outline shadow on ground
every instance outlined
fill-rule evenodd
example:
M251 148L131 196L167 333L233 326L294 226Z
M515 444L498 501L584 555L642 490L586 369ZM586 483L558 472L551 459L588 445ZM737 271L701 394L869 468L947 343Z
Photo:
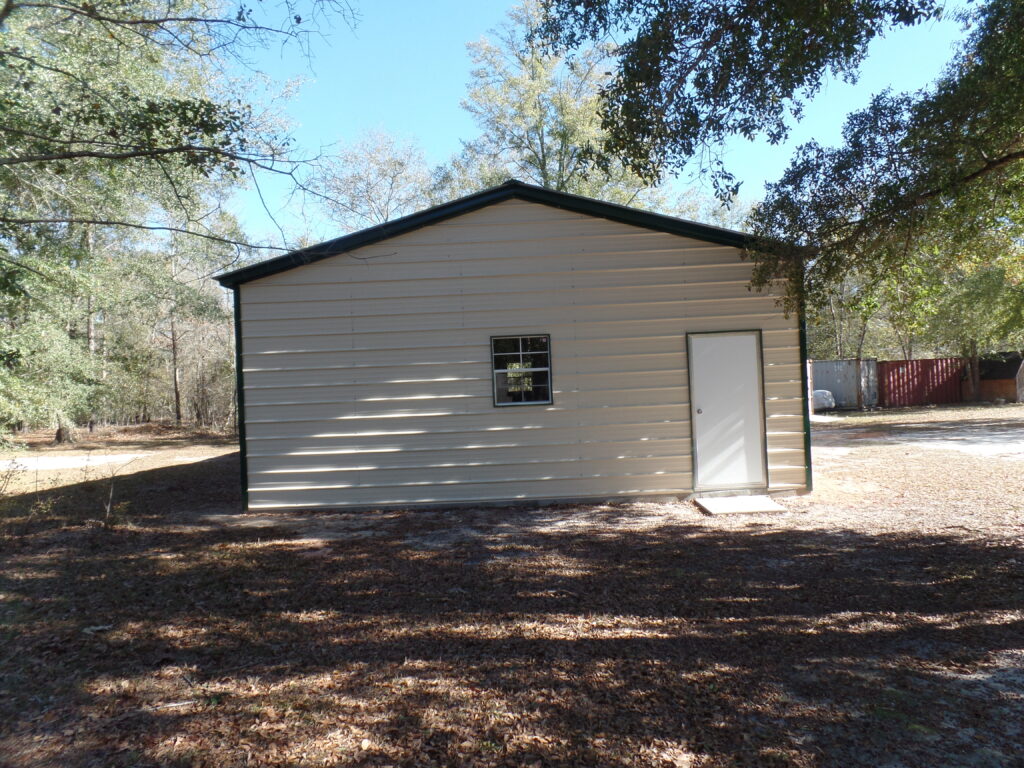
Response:
M88 480L0 498L0 534L24 535L67 525L103 522L138 525L195 522L200 515L211 511L238 512L241 504L238 452L207 459L141 471L130 471L130 461L124 468L114 465L100 465L79 470L79 477L89 472Z
M851 439L861 443L890 444L894 443L913 444L941 443L954 447L958 445L997 448L1003 447L1010 451L1024 451L1024 436L1021 419L1008 417L966 421L955 420L879 425L851 423L839 426L827 425L818 429L815 435L815 441L825 445L848 445Z
M139 450L144 451L181 448L193 449L199 446L237 446L237 437L230 433L177 426L161 423L123 427L101 427L93 432L83 428L77 431L75 443L53 443L54 434L51 430L16 434L16 442L29 447L37 455L86 451L111 452Z
M14 766L301 765L387 766L735 766L1012 766L1022 749L1024 552L1017 546L950 536L896 535L759 526L734 531L676 517L653 527L630 529L631 507L603 507L586 530L552 524L569 510L501 511L474 520L477 536L445 539L458 514L368 513L373 534L300 547L267 531L181 525L204 510L231 503L234 457L132 475L136 528L37 530L5 539L1 590L4 595L0 763Z

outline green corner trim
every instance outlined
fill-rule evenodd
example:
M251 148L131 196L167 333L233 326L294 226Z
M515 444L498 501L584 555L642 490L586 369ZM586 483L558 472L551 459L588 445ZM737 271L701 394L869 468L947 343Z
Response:
M239 443L240 471L240 479L243 510L247 512L249 504L248 491L247 446L246 438L244 385L243 376L243 361L240 288L236 286L233 290L233 304L235 348L236 399L237 407L237 427Z
M802 392L803 422L806 483L808 493L813 490L812 451L811 442L810 399L808 372L808 352L805 307L802 298L799 308L799 334Z

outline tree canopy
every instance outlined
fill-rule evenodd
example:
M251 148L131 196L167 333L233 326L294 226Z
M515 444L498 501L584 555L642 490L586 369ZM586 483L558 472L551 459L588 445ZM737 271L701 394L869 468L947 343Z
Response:
M937 0L864 0L855 3L811 2L804 0L666 0L657 3L640 0L543 0L545 20L537 32L554 49L576 49L588 43L616 40L617 74L602 91L603 155L626 161L635 172L648 179L660 179L665 170L678 170L696 160L710 174L722 198L737 191L737 183L721 159L720 142L731 136L766 136L773 144L785 140L792 120L800 116L803 102L819 90L826 74L853 79L871 40L891 25L910 25L939 15Z
M248 54L274 39L302 43L321 13L353 18L346 0L321 0L233 6L217 0L0 0L0 425L55 423L63 427L100 419L129 420L168 416L224 425L232 407L230 329L222 292L205 278L247 254L247 239L222 208L222 200L259 170L293 175L296 167L289 140L275 116L252 104L251 85L236 77Z
M371 131L343 148L337 154L318 162L316 176L311 183L328 218L342 226L345 231L353 231L385 222L417 211L430 205L432 181L431 170L420 147L412 141L403 140L381 131Z
M7 268L8 290L0 292L0 430L21 425L71 425L112 420L118 423L163 418L220 426L231 423L234 379L231 362L231 323L223 292L207 278L236 259L235 248L217 241L180 235L155 243L148 233L123 228L77 225L74 239L50 237L22 238L21 269ZM230 220L212 226L232 237L240 238Z
M261 5L232 7L217 0L70 0L63 2L5 0L0 13L0 235L39 226L93 223L222 237L207 227L210 203L196 200L195 179L239 178L257 169L291 174L290 141L273 120L255 110L225 67L227 61L243 61L248 52L274 38L303 40L312 17L331 12L353 18L346 0L314 0L301 4L288 0L270 12ZM125 199L153 201L166 215L154 217L152 209L125 212Z
M1003 273L1018 293L1024 290L1024 39L1024 4L1018 0L994 0L971 14L974 31L935 86L910 94L881 93L866 108L849 115L843 132L844 146L828 149L813 141L800 147L782 179L769 186L768 195L754 216L755 231L762 237L763 252L758 258L756 281L762 285L780 276L789 277L791 302L803 295L815 302L852 271L873 285L913 264L925 264L927 271L968 276L980 271Z
M571 59L543 48L536 35L542 16L539 0L526 0L509 11L508 20L489 36L467 46L475 66L463 106L473 117L481 134L465 143L463 152L437 173L437 197L452 197L515 178L552 189L633 205L651 205L656 198L651 185L618 161L599 163L591 149L605 140L600 117L600 92L607 80L609 48L604 45L583 45Z
M474 67L462 107L473 116L480 133L463 143L462 150L445 162L431 169L417 144L377 131L368 133L319 163L314 187L326 216L349 230L369 226L502 183L512 178L553 189L636 206L663 209L670 207L664 195L620 163L599 164L589 148L602 140L598 95L607 78L608 54L604 46L586 46L571 60L545 50L534 36L542 15L537 0L525 0L510 11L506 21L487 36L467 45ZM678 205L689 214L708 209L706 202L691 195Z

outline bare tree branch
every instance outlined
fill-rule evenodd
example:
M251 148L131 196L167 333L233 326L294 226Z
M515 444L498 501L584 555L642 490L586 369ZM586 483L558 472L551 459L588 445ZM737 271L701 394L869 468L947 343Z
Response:
M247 242L213 234L169 225L143 224L118 220L112 220L93 218L71 217L37 218L19 218L0 215L0 224L31 225L49 224L54 225L87 224L116 227L121 227L149 231L161 231L189 235L241 248L280 251L289 251L286 247L258 244Z

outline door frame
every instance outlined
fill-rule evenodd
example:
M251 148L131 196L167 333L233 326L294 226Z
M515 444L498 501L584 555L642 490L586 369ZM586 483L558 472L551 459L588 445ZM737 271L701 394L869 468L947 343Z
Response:
M688 394L690 418L691 465L692 473L691 483L694 493L708 493L735 490L767 490L770 485L767 446L767 438L766 407L764 381L764 362L763 331L759 328L749 328L714 331L702 331L686 332L686 353ZM764 482L733 487L706 487L702 488L698 486L698 460L693 395L693 360L691 339L695 336L742 335L755 334L757 346L757 374L761 454Z

